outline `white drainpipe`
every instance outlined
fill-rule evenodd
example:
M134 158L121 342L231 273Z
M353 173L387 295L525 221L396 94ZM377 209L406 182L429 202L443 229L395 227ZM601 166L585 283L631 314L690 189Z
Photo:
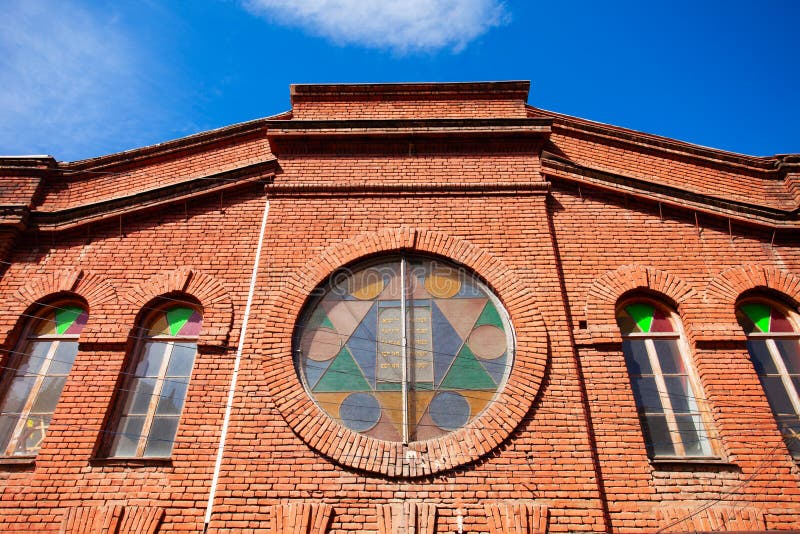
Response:
M235 392L241 360L256 283L262 248L269 211L269 199L267 198L262 219L259 237L255 255L248 294L241 329L228 396L217 455L204 522L204 532L207 530L211 519L214 501L223 459L224 449L234 400Z

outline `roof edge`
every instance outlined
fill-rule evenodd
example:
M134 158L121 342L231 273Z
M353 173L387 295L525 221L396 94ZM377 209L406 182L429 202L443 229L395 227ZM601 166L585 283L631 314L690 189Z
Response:
M418 95L423 95L429 97L436 95L490 95L494 94L509 97L527 99L530 87L530 82L526 80L515 80L511 81L453 82L374 83L334 84L290 84L290 92L292 103L298 98L313 97L333 97L337 99L354 99L372 97L379 95L383 97Z
M59 167L66 171L78 171L108 167L123 163L128 164L171 153L178 150L197 148L222 140L236 137L262 129L265 121L270 120L284 120L291 117L291 111L285 111L278 114L263 118L256 119L201 132L184 137L170 140L164 142L119 152L71 162L59 162Z
M780 154L769 156L755 156L718 149L632 129L577 117L547 110L527 105L528 111L563 121L566 123L561 125L601 137L611 137L634 144L643 144L648 148L671 154L682 154L691 155L714 163L738 168L745 167L752 170L765 171L777 171L783 163L793 163L800 158L800 154ZM559 125L554 121L554 129Z

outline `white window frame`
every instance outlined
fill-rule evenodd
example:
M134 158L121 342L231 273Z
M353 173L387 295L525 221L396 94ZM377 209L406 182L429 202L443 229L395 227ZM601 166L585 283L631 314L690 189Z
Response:
M86 308L83 304L67 301L47 305L35 316L28 319L22 338L22 342L17 344L17 352L9 360L15 369L8 369L9 373L4 381L2 389L3 395L1 400L4 402L14 381L18 377L17 370L26 356L30 356L27 352L32 343L38 341L51 342L43 361L41 368L36 373L34 383L29 393L7 445L2 451L2 457L21 457L36 456L41 448L41 444L36 454L16 454L15 452L25 428L27 421L30 417L33 406L39 395L45 378L64 376L65 380L69 375L49 375L48 372L54 360L54 356L62 342L78 342L80 336L76 334L56 334L36 335L35 331L40 322L45 320L43 316L51 309L72 305L79 307L86 312ZM46 436L46 430L43 434L43 441ZM57 403L54 409L52 416L57 408Z
M675 456L659 455L653 451L652 458L657 460L674 458L679 459L713 459L718 457L719 446L714 431L713 421L709 416L709 409L703 397L703 389L693 361L689 356L690 350L680 317L673 311L657 301L646 298L632 298L623 302L616 308L620 311L631 304L640 303L651 305L666 316L673 328L674 332L643 332L621 333L623 340L643 340L662 406L670 437L675 452ZM706 439L700 443L705 453L699 456L686 454L686 448L683 442L662 369L658 357L654 341L658 339L670 339L677 340L677 347L685 369L688 382L693 394L688 400L692 409L689 413L696 413L702 423ZM636 402L642 426L646 425L645 418L648 412ZM633 376L627 369L629 379ZM654 437L649 434L648 439Z
M760 332L746 333L748 339L755 339L764 340L773 363L780 376L785 391L795 412L796 416L800 418L800 393L793 383L789 371L775 342L776 339L795 339L800 341L800 330L798 323L797 315L794 310L780 304L774 300L754 298L743 300L736 305L738 311L744 304L753 303L763 304L781 311L795 330L791 332L774 332L766 333ZM790 436L800 441L800 435ZM777 422L778 413L772 412ZM764 390L764 397L768 396L766 390ZM752 359L748 349L748 356ZM795 455L796 459L800 457Z

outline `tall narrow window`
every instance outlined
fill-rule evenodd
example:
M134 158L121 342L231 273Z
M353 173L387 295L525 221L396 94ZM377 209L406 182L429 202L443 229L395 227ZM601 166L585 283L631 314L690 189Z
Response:
M115 427L112 431L108 455L112 457L133 457L156 458L167 457L171 454L195 358L197 336L200 330L201 316L195 309L179 306L160 311L151 316L138 347L136 362L123 386Z
M678 321L671 312L654 302L646 301L628 302L618 310L617 320L623 336L623 350L646 441L647 450L651 457L710 457L713 452L696 394L699 390L693 369L687 354Z
M789 310L770 302L762 301L749 301L739 305L736 316L748 337L747 345L751 359L784 439L791 454L796 458L800 458L800 334L796 315Z
M38 453L78 350L78 336L89 318L83 307L67 304L48 306L48 307L26 327L24 340L14 357L9 359L12 369L8 369L10 376L7 380L5 393L0 410L0 444L3 456L33 456Z

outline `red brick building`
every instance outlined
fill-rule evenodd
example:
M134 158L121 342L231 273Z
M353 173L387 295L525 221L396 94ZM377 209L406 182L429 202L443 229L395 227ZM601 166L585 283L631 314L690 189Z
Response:
M0 158L0 283L3 378L0 387L0 522L3 532L415 532L510 532L755 531L800 529L800 356L798 352L800 287L800 155L750 158L537 109L527 104L528 82L293 86L290 112L136 150L66 164L47 156Z

